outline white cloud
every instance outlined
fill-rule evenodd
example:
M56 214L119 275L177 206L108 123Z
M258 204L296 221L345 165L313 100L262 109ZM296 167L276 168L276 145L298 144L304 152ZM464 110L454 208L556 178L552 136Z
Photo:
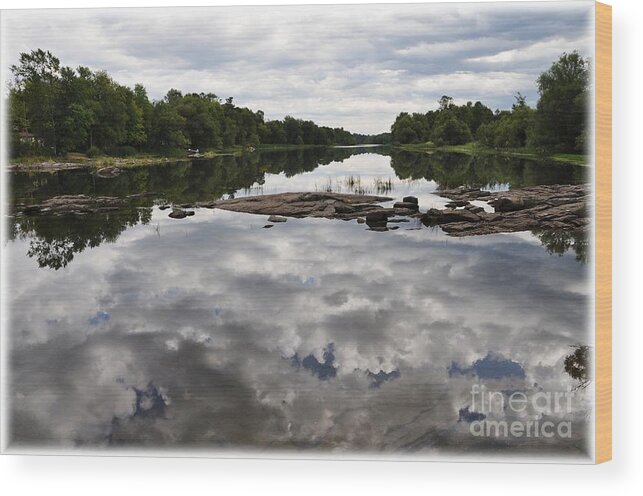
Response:
M49 49L68 66L86 65L94 69L104 69L125 84L144 83L152 97L159 99L170 89L213 92L222 97L233 96L239 104L262 109L271 118L282 118L287 114L319 120L323 124L339 126L358 132L386 132L398 111L426 111L445 92L460 100L481 100L494 108L511 106L513 92L522 91L532 101L536 98L535 78L564 50L578 49L587 54L592 50L588 32L593 6L592 2L554 2L546 4L469 5L443 4L340 6L151 9L31 10L2 12L3 69L7 78L7 67L16 61L20 52L38 48Z
M562 53L566 51L571 51L588 46L590 41L588 35L581 38L569 39L562 37L555 37L547 40L539 41L530 45L509 50L505 50L491 55L476 57L468 59L469 62L477 62L493 64L501 64L539 60L555 60Z

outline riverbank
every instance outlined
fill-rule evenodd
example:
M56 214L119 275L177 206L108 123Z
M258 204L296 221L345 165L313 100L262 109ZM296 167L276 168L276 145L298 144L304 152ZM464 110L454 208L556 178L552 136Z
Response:
M16 172L56 172L62 170L84 168L98 169L109 168L116 168L123 169L156 165L166 163L173 163L191 161L197 159L210 159L219 156L240 156L247 153L287 151L334 147L334 145L299 145L265 144L254 147L236 146L222 149L206 150L196 156L178 155L170 155L143 153L127 157L118 157L106 155L91 157L81 153L69 153L61 157L33 156L19 157L10 159L9 171Z
M507 149L495 149L473 142L462 145L452 145L436 146L431 143L426 143L395 145L395 148L408 151L428 153L438 152L447 152L468 154L473 156L480 155L494 155L537 160L552 160L558 162L584 166L587 165L587 156L583 154L567 153L560 153L543 155L532 149L527 148Z
M126 157L103 156L89 157L80 153L69 153L61 157L31 156L10 159L9 171L57 172L61 170L83 168L101 169L107 167L130 168L194 160L194 157L182 156L168 156L153 154L143 154ZM229 150L207 151L197 158L213 158L217 156L241 154L243 150Z

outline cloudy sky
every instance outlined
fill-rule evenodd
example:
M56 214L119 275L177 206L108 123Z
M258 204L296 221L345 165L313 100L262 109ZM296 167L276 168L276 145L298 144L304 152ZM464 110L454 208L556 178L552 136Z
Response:
M8 66L16 61L20 52L38 48L51 50L67 66L83 65L108 71L119 82L130 85L141 81L153 98L160 99L172 87L188 92L213 92L221 97L234 96L237 104L263 110L268 118L282 118L287 114L309 119L325 125L342 126L354 132L374 133L387 131L399 111L424 111L437 106L436 101L443 93L455 97L456 101L480 100L493 108L509 108L517 91L524 93L533 105L537 97L535 80L562 52L576 49L585 55L592 55L593 1L566 2L324 6L153 9L22 10L2 12L2 62L5 80Z

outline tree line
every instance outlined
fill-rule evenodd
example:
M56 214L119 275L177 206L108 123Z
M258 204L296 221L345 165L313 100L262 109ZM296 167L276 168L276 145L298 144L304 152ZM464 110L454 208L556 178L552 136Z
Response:
M355 137L345 129L320 126L311 121L287 116L282 120L266 120L263 112L236 106L231 96L223 100L213 93L184 93L175 89L170 89L162 100L151 101L143 84L136 84L133 89L118 83L104 71L94 71L82 66L75 69L61 65L60 60L48 51L39 49L26 53L21 53L18 64L11 66L13 77L9 89L9 112L11 135L10 143L12 156L33 155L62 155L71 151L91 154L130 155L144 151L160 152L166 154L183 153L186 148L214 149L265 144L278 145L355 145Z
M525 97L518 93L511 110L493 111L479 101L457 106L451 97L443 96L439 101L439 109L421 113L400 113L391 127L392 142L396 144L407 144L431 142L436 146L464 144L475 141L492 148L503 149L528 147L545 152L583 152L586 144L586 131L590 76L589 61L575 52L562 54L555 63L537 79L539 98L535 109L526 104Z

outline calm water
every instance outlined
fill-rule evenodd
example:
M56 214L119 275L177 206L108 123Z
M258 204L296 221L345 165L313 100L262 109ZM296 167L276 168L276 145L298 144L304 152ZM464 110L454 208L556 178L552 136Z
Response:
M475 384L506 398L513 393L565 392L579 384L564 372L564 360L574 345L589 344L588 313L593 305L586 239L554 233L520 233L455 239L413 221L381 234L353 222L319 219L293 219L265 230L266 217L198 208L194 217L174 221L158 205L167 201L181 203L224 197L290 191L327 191L381 193L397 199L410 194L418 196L421 210L447 203L435 190L464 184L497 190L536 184L585 182L586 169L574 166L440 154L428 155L363 148L270 153L129 170L114 179L102 179L82 170L45 174L14 174L12 188L13 203L29 203L62 194L119 195L154 192L117 214L70 217L12 217L7 251L9 278L10 403L12 447L205 449L214 452L295 450L303 453L419 454L423 457L488 454L585 458L591 421L591 387L575 391L568 408L543 411L532 404L519 414L500 403L481 406L471 394ZM571 422L572 435L551 437L473 436L471 423L482 418L501 421L533 419Z

